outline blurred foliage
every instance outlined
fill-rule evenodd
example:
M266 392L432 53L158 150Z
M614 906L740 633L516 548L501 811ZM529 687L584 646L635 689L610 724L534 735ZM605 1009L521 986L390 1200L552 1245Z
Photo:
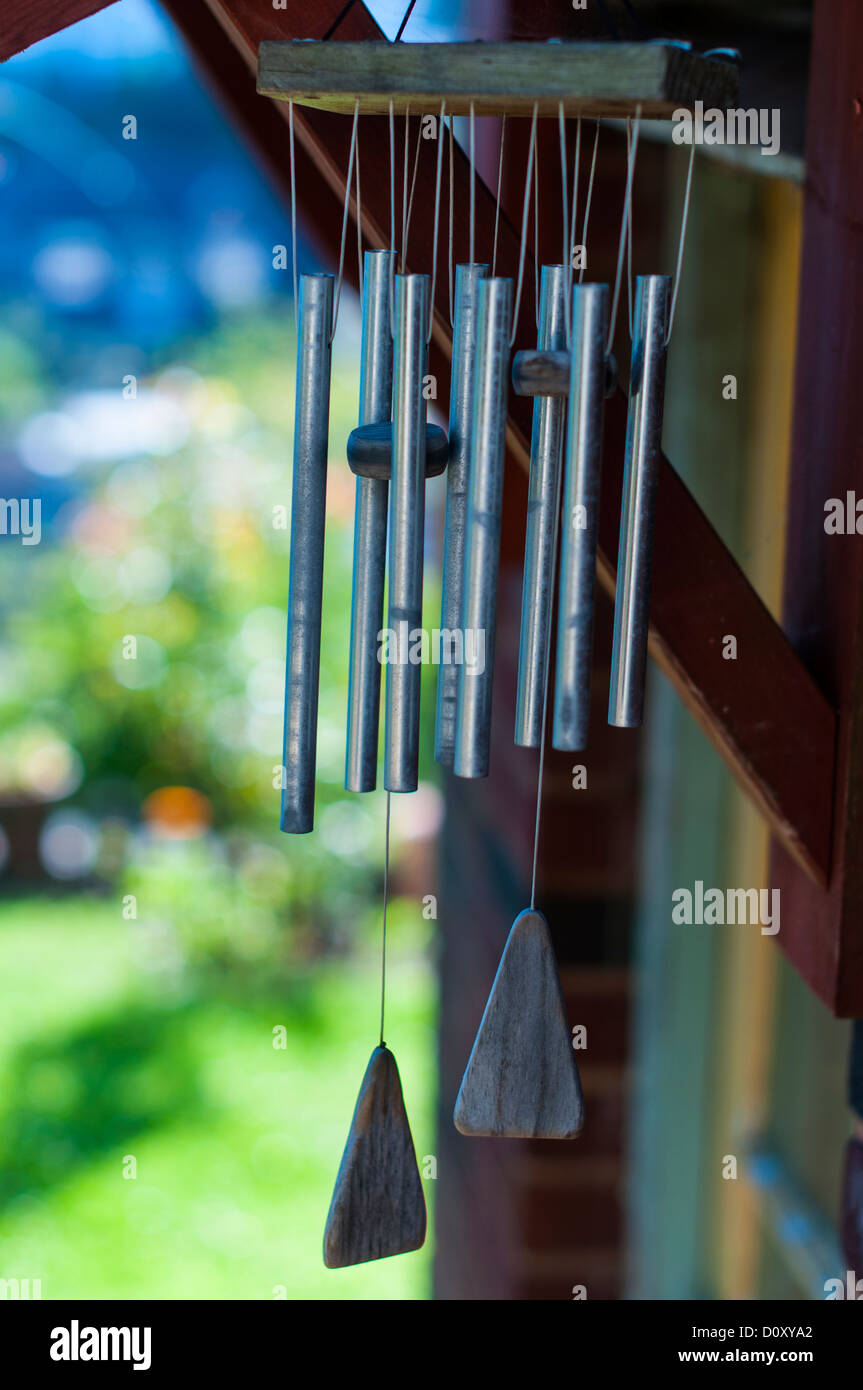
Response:
M216 961L277 966L285 951L277 927L288 927L300 954L346 941L345 924L378 898L383 850L385 796L349 797L343 789L354 487L345 459L345 442L357 415L358 364L352 347L337 354L333 370L319 718L316 834L287 837L277 832L289 543L294 334L291 316L261 313L227 319L204 339L178 345L170 361L126 399L120 386L86 406L106 427L95 448L85 440L78 469L61 480L67 490L37 547L6 543L0 555L6 604L6 674L0 686L0 790L29 793L28 778L56 775L57 791L38 794L84 811L101 826L127 825L121 855L103 855L95 870L174 923ZM146 821L147 797L178 785L203 794L210 808L211 835L194 850L160 840L160 826ZM4 350L0 342L0 396L29 395L27 354ZM423 776L434 777L431 750L435 671L425 668ZM165 452L128 453L128 433L139 427L152 444L154 415ZM110 429L118 429L126 456L110 457ZM426 595L431 623L438 599L432 582ZM55 407L74 416L75 402Z
M0 933L4 979L4 1027L0 1036L0 1277L42 1280L42 1298L274 1299L421 1299L428 1296L430 1250L337 1272L325 1270L321 1257L322 1230L357 1091L375 1038L377 959L361 949L353 962L331 961L299 973L278 992L247 997L210 987L205 994L166 990L162 949L150 930L121 919L117 905L80 897L5 906ZM433 1152L433 994L430 970L399 944L399 929L393 937L389 1024L398 1037L399 1064L409 1081L408 1107L419 1158ZM426 1201L433 1203L434 1182L426 1181Z

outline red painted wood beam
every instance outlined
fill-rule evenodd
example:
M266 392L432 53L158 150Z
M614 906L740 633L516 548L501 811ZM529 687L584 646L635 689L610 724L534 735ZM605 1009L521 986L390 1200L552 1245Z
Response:
M839 712L834 805L833 868L829 891L819 891L791 859L779 838L773 854L773 882L781 890L782 926L778 940L807 981L838 1015L863 1018L863 535L825 533L825 504L832 497L846 503L849 493L863 500L863 429L861 425L860 388L863 374L863 10L857 0L816 0L807 113L806 174L784 611L785 627L806 664Z
M830 872L835 720L833 708L666 459L660 475L651 617L651 652L735 775L761 808L786 851L816 885L824 885ZM258 44L264 39L321 38L333 28L343 40L382 37L374 20L359 0L336 25L344 6L337 0L324 0L311 11L304 0L287 0L286 8L277 10L262 0L207 0L211 10L254 74ZM362 220L366 245L388 245L390 208L388 124L386 118L366 117L361 124ZM320 111L295 107L296 138L339 204L343 199L351 120ZM619 393L607 410L604 483L600 525L599 578L611 594L614 589L626 400ZM417 183L407 259L411 269L429 270L432 258L434 180L432 154L426 154L428 166ZM511 396L508 432L508 464L527 468L530 430L530 403ZM466 157L455 151L456 261L467 258L467 214L470 173ZM450 353L448 286L442 249L436 290L434 344L442 357ZM495 210L492 192L476 178L476 246L490 247ZM516 274L520 233L503 211L499 234L498 273ZM527 273L516 347L532 345L534 316L532 277ZM721 658L721 640L728 633L738 637L738 660L728 663ZM403 122L397 123L397 202L401 186ZM303 203L318 196L307 184L300 189ZM418 126L412 120L409 135L411 158ZM287 121L287 103L274 103Z
M0 12L0 62L5 60L42 39L107 7L115 0L4 0Z

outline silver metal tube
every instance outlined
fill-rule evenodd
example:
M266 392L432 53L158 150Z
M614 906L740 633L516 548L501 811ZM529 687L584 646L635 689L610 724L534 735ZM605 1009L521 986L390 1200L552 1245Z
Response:
M469 471L469 494L462 621L466 660L460 665L454 767L456 775L472 778L488 775L490 737L495 626L505 448L506 407L509 370L509 345L512 311L512 280L495 276L481 281L478 304L478 334Z
M380 698L379 634L383 616L389 483L385 480L357 477L356 490L346 752L345 788L355 792L372 791L376 785ZM393 350L391 332L391 292L394 255L392 251L366 251L364 259L359 425L390 421L392 411Z
M633 727L642 723L645 671L646 667L655 500L662 431L668 313L671 282L668 276L647 276L637 278L635 315L617 568L617 576L608 723L622 727Z
M428 322L429 277L425 275L395 276L395 319L392 482L389 503L389 582L388 627L394 636L394 648L389 650L386 676L384 786L391 793L417 790L418 767L421 664L411 660L411 636L422 624L423 539L425 500L425 459L426 403L422 390L427 358L426 338Z
M539 747L541 742L552 611L552 592L562 455L567 404L564 396L539 396L534 400L521 614L516 714L514 742L523 747ZM560 351L566 348L566 306L569 271L564 265L544 266L541 271L539 351Z
M444 660L444 655L455 650L450 636L461 629L464 576L464 558L468 497L468 476L473 400L473 385L476 359L477 316L479 285L488 275L488 264L461 264L456 269L449 426L449 456L442 566L441 627L441 664L438 671L435 742L435 760L451 766L454 756L459 674L458 664Z
M330 337L333 317L334 276L305 274L300 277L300 291L295 410L283 758L283 777L280 824L285 833L307 833L313 829L325 514L331 363Z
M591 664L602 449L609 291L605 284L584 284L574 287L572 302L572 345L562 511L561 571L559 584L553 736L553 747L563 750L580 750L587 746L591 684Z

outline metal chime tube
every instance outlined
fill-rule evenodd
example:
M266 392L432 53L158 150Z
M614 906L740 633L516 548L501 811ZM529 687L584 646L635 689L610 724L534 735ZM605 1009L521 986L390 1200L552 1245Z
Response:
M281 830L291 833L307 833L313 829L322 596L325 506L331 363L330 338L333 318L334 276L305 274L300 277L292 496L281 816Z
M622 727L641 725L646 667L655 501L662 427L669 300L671 284L669 276L645 276L637 279L627 431L620 525L608 723Z
M421 663L410 660L411 638L422 622L423 533L424 527L426 402L423 395L423 378L426 370L429 291L429 276L412 274L395 277L395 319L392 470L389 512L389 584L388 627L395 636L395 651L391 647L387 668L385 714L385 786L388 791L401 792L417 790L421 672Z
M566 414L566 398L543 396L534 400L521 616L515 734L516 745L537 748L541 743L552 604L552 584L561 462ZM568 270L564 265L543 266L541 280L538 350L559 351L566 348L566 309Z
M449 456L442 567L441 634L453 634L461 628L464 578L464 561L468 498L468 476L472 417L479 286L488 273L488 264L465 264L457 266L452 344L449 432ZM455 662L442 662L438 671L435 746L435 759L450 766L454 758L459 669Z
M466 658L470 651L474 661L460 665L454 771L460 777L478 778L488 774L496 607L501 521L510 336L512 312L512 280L495 276L481 281L478 305L478 331L469 473L469 490L462 625Z
M358 476L356 486L345 787L354 792L372 791L376 785L380 698L380 664L378 656L378 637L383 617L389 484L386 480ZM359 425L390 421L392 410L392 357L391 298L393 251L366 251L364 261Z
M599 283L574 286L572 304L572 343L562 515L561 574L559 587L553 739L553 747L563 750L581 750L587 745L590 702L592 640L602 447L603 412L606 381L606 337L608 329L608 287Z

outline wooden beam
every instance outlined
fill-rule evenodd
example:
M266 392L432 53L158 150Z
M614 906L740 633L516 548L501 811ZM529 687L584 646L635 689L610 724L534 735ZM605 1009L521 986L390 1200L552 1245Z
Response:
M822 885L828 878L830 858L831 799L835 716L825 697L673 468L663 459L657 494L649 650L705 733L806 875ZM607 409L599 540L599 580L614 594L626 414L620 394ZM725 636L737 637L737 661L726 661L721 653Z
M805 877L822 886L829 877L835 722L832 706L772 618L673 469L664 459L660 474L651 616L651 651L742 785L754 798L789 855L803 868ZM322 37L340 16L338 0L327 0L315 9L313 24L304 0L287 0L287 9L276 10L245 0L209 0L212 9L253 73L260 42L303 35ZM351 123L343 116L305 107L294 111L297 142L319 173L314 186L300 189L302 198L319 196L314 190L323 179L337 201L344 196ZM390 212L387 119L369 115L360 128L363 233L368 246L388 245ZM614 587L626 400L620 392L608 402L598 577L610 593ZM418 178L407 258L410 269L427 271L432 263L434 178ZM454 178L456 213L454 259L467 259L470 173L467 157L456 147ZM528 468L531 402L512 396L508 426L508 465ZM433 344L439 361L450 356L447 274L437 276ZM479 177L475 186L477 246L491 246L496 199ZM520 233L503 211L498 234L498 273L517 273ZM359 0L336 29L340 37L357 40L381 38L380 30ZM515 349L534 347L534 294L530 276L526 277ZM738 662L723 661L720 640L730 632L738 637ZM402 169L405 120L397 122L397 169ZM410 119L407 136L411 158L419 135L418 119Z
M352 112L358 102L361 115L378 114L434 111L444 102L451 115L531 115L536 105L538 115L557 118L562 105L566 117L623 117L668 118L679 108L692 108L698 99L708 107L726 107L734 102L739 85L736 66L665 43L517 42L398 43L293 40L260 44L257 89L262 94L333 112Z
M0 62L5 60L35 43L107 7L115 0L3 0L2 13L0 20Z
M830 498L863 497L863 443L859 395L863 369L863 194L863 115L860 75L863 70L863 12L857 0L816 0L808 104L807 156L784 608L785 627L807 666L838 710L834 812L834 863L829 892L820 891L792 861L780 836L773 849L773 883L781 891L782 927L777 940L806 980L839 1016L863 1017L863 608L863 536L825 533L825 505Z

